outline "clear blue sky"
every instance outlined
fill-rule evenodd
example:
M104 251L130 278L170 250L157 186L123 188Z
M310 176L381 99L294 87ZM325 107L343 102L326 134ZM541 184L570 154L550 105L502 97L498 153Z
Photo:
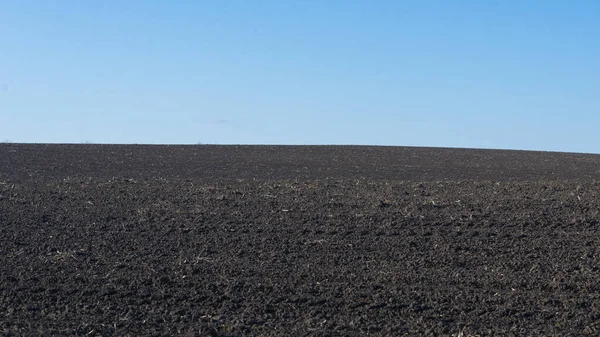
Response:
M528 0L388 0L204 0L200 1L114 0L4 0L0 2L0 141L31 142L282 144L362 144L525 149L600 153L600 1Z

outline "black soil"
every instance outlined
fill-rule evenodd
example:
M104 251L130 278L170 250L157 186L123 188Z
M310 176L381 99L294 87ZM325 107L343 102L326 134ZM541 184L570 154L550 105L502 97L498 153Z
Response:
M73 335L306 336L422 335L443 336L510 335L599 335L600 331L600 155L511 151L385 147L179 146L53 145L1 144L0 149L0 335Z

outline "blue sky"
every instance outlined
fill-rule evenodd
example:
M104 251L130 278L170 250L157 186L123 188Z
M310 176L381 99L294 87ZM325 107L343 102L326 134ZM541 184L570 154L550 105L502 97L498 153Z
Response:
M355 0L220 0L210 1L100 0L4 1L0 1L0 141L25 142L215 144L359 144L526 149L600 153L597 131L600 122L600 1L480 0L361 1Z

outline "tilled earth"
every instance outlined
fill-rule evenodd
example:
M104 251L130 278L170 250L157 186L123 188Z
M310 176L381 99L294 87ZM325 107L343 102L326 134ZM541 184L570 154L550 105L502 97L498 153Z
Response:
M80 335L299 336L430 335L435 336L516 335L600 335L600 181L600 155L505 151L380 147L161 146L49 145L1 144L0 149L0 335Z

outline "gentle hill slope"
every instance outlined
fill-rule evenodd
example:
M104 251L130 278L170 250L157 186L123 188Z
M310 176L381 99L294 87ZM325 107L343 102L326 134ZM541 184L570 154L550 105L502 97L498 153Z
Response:
M210 145L107 145L85 144L0 144L0 180L87 178L109 179L114 178L149 179L190 179L207 181L247 179L266 180L362 179L373 180L417 181L466 180L519 181L576 180L600 180L600 155L548 152L438 148L360 146L232 146Z

